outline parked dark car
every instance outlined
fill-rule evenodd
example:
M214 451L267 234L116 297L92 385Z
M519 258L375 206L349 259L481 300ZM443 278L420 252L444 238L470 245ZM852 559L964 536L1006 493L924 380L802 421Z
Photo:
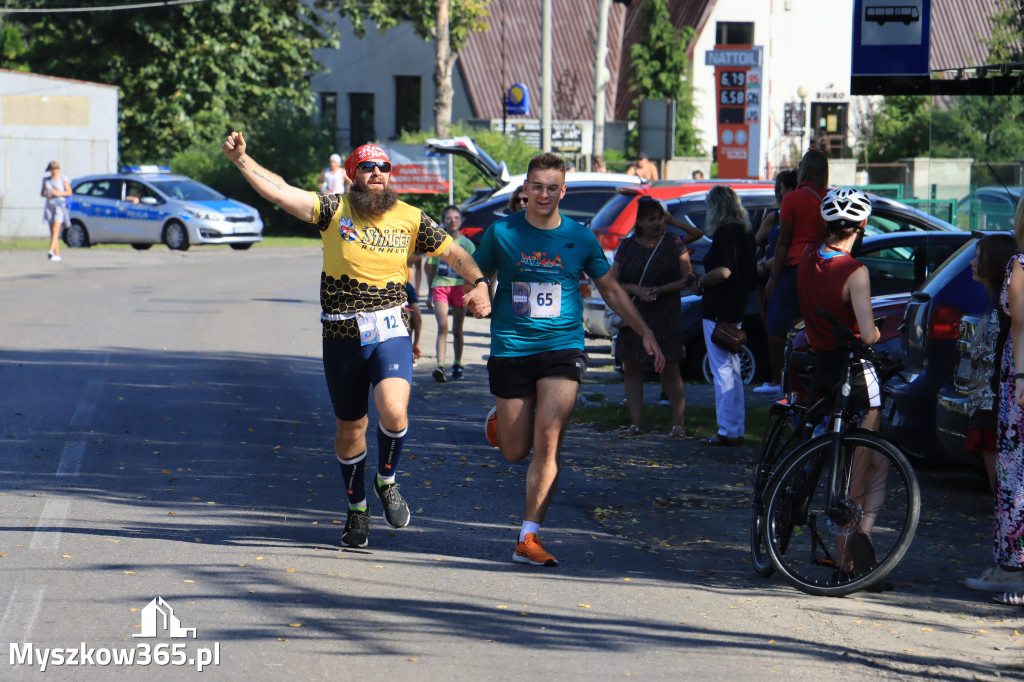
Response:
M973 280L970 262L974 256L976 245L973 239L966 243L935 271L912 296L904 316L901 351L904 368L900 378L889 383L884 390L882 431L895 439L909 454L926 458L942 457L945 450L941 448L938 434L937 397L940 389L951 381L956 369L962 321L965 316L979 316L988 308L989 298L983 286ZM954 409L941 415L942 428L964 433L964 429L951 423L959 417ZM976 232L974 236L989 234Z
M1015 209L1024 188L1020 186L984 186L975 188L971 193L960 200L958 204L958 222L964 229L989 230L1012 229Z

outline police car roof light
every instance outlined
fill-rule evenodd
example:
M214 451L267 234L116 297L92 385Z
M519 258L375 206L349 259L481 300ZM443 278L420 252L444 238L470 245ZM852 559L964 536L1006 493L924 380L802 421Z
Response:
M121 174L140 173L171 173L170 166L142 165L140 166L125 166L121 167Z

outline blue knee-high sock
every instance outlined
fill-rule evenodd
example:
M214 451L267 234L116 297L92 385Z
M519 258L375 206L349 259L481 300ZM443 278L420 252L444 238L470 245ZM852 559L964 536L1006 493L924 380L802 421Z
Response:
M364 474L366 454L365 450L362 454L352 459L345 460L338 458L343 480L347 493L350 509L367 509L366 500Z
M377 475L379 479L385 482L393 482L402 447L408 430L408 426L399 432L391 432L378 423L377 437L378 443L378 464Z

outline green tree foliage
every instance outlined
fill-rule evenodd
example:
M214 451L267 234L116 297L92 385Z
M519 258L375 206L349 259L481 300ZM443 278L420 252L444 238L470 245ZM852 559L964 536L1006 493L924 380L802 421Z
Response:
M383 33L404 20L411 21L418 35L427 40L435 38L437 7L437 0L329 0L325 6L349 18L357 36L365 35L367 20L374 21L379 32ZM464 46L470 33L486 30L489 13L486 8L491 0L450 0L449 17L449 40L453 51Z
M326 19L301 0L214 0L210 2L156 9L43 15L30 26L29 64L34 72L117 85L121 90L120 113L120 145L122 162L165 162L177 152L194 144L213 143L234 128L247 128L268 123L281 104L308 115L316 105L306 77L319 66L312 56L313 49L331 46Z
M931 107L926 96L887 96L873 116L873 134L866 146L867 157L871 163L891 163L903 158L927 156L930 143L930 123Z
M279 105L273 107L243 131L247 144L247 152L263 166L282 176L289 184L312 191L317 189L316 182L319 172L327 165L327 156L333 148L333 130L324 126L310 125L308 114L287 105ZM170 165L174 172L184 174L211 186L230 197L256 207L260 212L265 224L265 233L274 235L289 234L317 236L316 230L259 196L221 151L220 146L223 140L219 137L216 141L194 145L170 158Z
M990 17L992 28L992 33L990 38L982 40L990 50L989 63L997 63L1020 62L1024 56L1024 46L1022 42L1024 38L1024 0L999 0L995 11Z
M17 25L0 19L0 68L25 72L30 70L25 60L24 55L27 49L24 39Z
M692 27L675 28L671 23L667 0L647 0L640 6L642 35L648 36L647 40L634 45L631 51L633 92L636 103L641 99L676 99L676 155L703 156L698 130L693 123L696 113L689 60L686 55L687 46L693 40L695 33ZM629 120L637 121L639 116L638 104L629 112Z

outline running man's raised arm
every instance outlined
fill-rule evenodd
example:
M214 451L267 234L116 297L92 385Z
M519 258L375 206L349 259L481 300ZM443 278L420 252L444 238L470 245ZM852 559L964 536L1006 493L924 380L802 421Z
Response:
M289 185L278 175L262 167L246 153L246 142L240 132L232 132L222 146L222 150L227 157L240 170L247 181L260 195L299 219L308 222L313 222L314 212L316 205L314 195L308 191Z

